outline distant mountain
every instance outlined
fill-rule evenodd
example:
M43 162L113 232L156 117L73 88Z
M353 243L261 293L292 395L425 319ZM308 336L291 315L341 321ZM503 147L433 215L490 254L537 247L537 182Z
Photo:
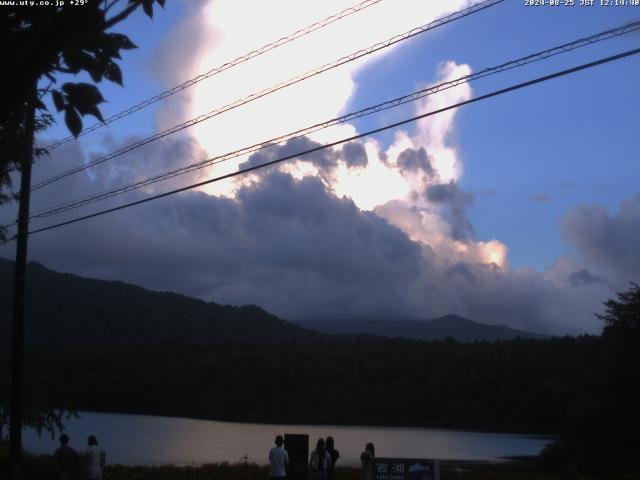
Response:
M280 319L256 306L225 306L169 292L156 292L122 282L87 279L75 275L55 272L35 262L29 262L27 271L28 279L26 310L27 319L25 332L27 348L32 351L81 350L102 350L166 344L213 345L232 342L263 344L300 341L305 342L314 341L326 336ZM0 351L8 352L12 299L14 263L0 257Z
M382 337L398 337L423 340L439 340L448 337L463 342L509 340L517 337L530 338L549 338L543 335L517 330L503 325L495 326L478 323L453 314L429 321L407 320L322 320L293 323L283 320L254 305L237 307L221 305L169 292L156 292L118 281L95 280L53 271L36 262L29 262L28 267L26 346L30 351L107 350L167 344L200 345L215 345L235 343L262 345L298 342L335 341L351 341L356 334L360 341L377 342ZM14 262L0 258L0 352L7 352L9 348Z
M514 329L505 325L489 325L476 322L457 315L448 315L430 320L351 320L347 319L337 320L319 320L299 322L302 327L329 334L369 334L390 337L397 337L424 340L440 340L450 337L461 342L511 340L518 337L538 339L549 338L549 336Z

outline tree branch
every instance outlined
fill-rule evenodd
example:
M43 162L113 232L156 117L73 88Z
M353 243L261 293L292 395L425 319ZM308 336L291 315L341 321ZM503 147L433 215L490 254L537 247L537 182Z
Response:
M118 3L121 1L119 0L112 0L110 4L108 1L109 0L104 0L105 8L104 6L104 11L105 15L109 10Z
M105 30L119 23L127 18L131 13L137 9L140 5L139 3L135 3L129 5L121 12L105 22Z

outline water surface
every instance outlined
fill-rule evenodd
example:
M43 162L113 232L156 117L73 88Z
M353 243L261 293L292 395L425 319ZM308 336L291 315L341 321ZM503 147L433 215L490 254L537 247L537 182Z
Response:
M86 449L86 438L93 433L97 436L100 448L106 450L108 464L141 465L172 464L187 465L226 461L234 464L246 456L249 462L268 464L267 455L276 434L303 433L310 435L310 444L314 445L318 438L332 435L341 454L339 465L359 465L359 455L368 441L375 444L377 457L432 458L458 460L495 460L507 457L537 455L549 441L548 437L533 435L473 432L453 430L417 428L298 425L276 425L224 422L170 417L81 412L79 418L67 420L66 432L71 438L70 445L79 450ZM59 445L46 434L39 438L33 430L24 433L24 448L36 454L53 452Z

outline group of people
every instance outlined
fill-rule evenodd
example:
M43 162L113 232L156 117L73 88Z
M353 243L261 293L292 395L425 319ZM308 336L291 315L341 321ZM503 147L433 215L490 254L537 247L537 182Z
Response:
M69 446L69 435L63 434L59 437L60 447L53 453L57 466L60 480L73 480L77 478L77 473L79 468L80 458L76 450ZM90 435L87 439L88 446L84 452L86 471L86 480L101 480L102 476L102 471L101 454L98 448L98 442L96 436Z
M311 453L309 462L310 480L335 480L335 467L336 463L340 457L339 451L335 449L334 439L330 435L325 439L321 438L317 440L316 448ZM272 479L279 479L281 480L287 476L287 466L289 462L288 452L284 447L284 440L282 435L277 435L275 439L276 446L269 451L269 477ZM373 443L367 443L365 448L360 457L362 465L362 480L373 480L373 467L375 456L375 448Z
M321 438L317 441L316 448L311 454L309 464L311 472L311 480L333 480L335 477L335 464L340 456L338 450L335 449L334 444L334 439L330 436L325 440Z

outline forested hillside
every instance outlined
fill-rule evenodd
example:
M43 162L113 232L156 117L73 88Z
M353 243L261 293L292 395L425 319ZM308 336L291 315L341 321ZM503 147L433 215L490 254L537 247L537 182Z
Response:
M286 345L257 348L244 346L144 348L117 353L38 355L28 357L27 393L32 402L46 401L52 404L69 408L142 413L243 421L383 425L437 426L536 431L562 431L599 387L599 341L594 337L547 340L517 340L506 342L469 344L447 341L431 343L401 340L335 342L312 345Z
M323 336L280 319L256 306L225 306L169 292L156 292L123 282L96 280L56 272L32 261L28 266L28 282L26 308L26 347L31 351L87 350L91 351L142 346L161 345L166 343L202 345L236 342L264 344L292 340L311 341ZM10 315L11 310L13 263L0 258L0 352L7 352L9 347Z
M525 338L549 338L550 336L519 330L503 325L489 325L476 322L457 315L445 315L445 316L429 320L377 319L323 319L300 322L301 326L327 334L352 334L365 333L394 338L398 337L422 340L442 340L448 337L464 342L510 340L518 337Z

